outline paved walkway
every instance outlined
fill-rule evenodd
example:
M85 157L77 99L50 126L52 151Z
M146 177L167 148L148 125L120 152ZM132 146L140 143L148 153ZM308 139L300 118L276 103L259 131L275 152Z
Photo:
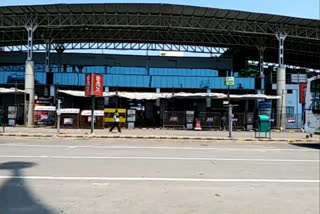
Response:
M155 139L175 139L198 140L229 140L227 131L204 131L182 130L159 129L122 129L122 133L118 133L115 129L111 134L107 129L96 129L94 132L94 136L90 135L90 129L61 129L60 135L57 137L86 137L109 138L132 138ZM56 137L56 129L47 127L45 128L36 128L14 127L6 127L4 135L1 130L0 136L12 136L35 137ZM289 130L290 131L280 132L272 131L272 140L268 139L259 139L265 141L283 141L296 142L294 141L303 142L320 142L320 138L317 136L311 139L306 139L306 134L302 132ZM233 140L252 141L260 141L254 137L255 133L252 131L233 131Z

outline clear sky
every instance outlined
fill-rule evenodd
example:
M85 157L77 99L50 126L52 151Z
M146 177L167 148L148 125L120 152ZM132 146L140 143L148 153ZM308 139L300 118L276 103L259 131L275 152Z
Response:
M254 12L259 12L272 14L283 15L315 19L319 19L319 12L320 8L319 4L320 0L90 0L25 0L0 0L0 6L19 5L35 5L44 4L67 3L133 3L162 3L179 4L183 4L218 8L240 10Z

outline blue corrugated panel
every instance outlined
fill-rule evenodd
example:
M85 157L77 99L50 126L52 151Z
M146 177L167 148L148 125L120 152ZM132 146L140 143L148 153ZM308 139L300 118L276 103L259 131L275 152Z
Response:
M8 72L0 72L0 83L4 84L7 83L8 79Z
M42 72L43 73L37 73L36 71L35 75L35 79L38 84L46 84L46 73Z
M122 76L122 78L125 86L126 84L126 87L135 87L135 84L136 86L134 79L136 78L131 78L131 76Z
M157 76L153 76L152 79L152 83L151 87L155 88L160 86L161 84L161 80L163 79L161 79Z

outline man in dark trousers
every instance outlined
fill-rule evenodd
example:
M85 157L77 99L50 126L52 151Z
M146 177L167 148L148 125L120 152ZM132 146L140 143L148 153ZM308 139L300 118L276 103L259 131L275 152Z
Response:
M120 132L121 134L121 130L119 126L119 120L120 120L118 111L116 108L113 119L114 121L113 125L110 129L109 131L112 132L112 131L116 126L117 128L119 133Z

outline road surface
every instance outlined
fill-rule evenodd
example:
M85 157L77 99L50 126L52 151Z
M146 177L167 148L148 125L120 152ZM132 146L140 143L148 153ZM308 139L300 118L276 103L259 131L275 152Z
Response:
M122 214L133 213L174 214L199 213L203 214L222 213L239 214L256 213L263 214L278 213L299 214L304 213L319 214L320 177L319 146L309 146L305 144L293 145L282 143L241 143L164 141L118 140L105 139L99 140L9 138L0 138L0 214L54 214L58 213L69 214L117 213Z

